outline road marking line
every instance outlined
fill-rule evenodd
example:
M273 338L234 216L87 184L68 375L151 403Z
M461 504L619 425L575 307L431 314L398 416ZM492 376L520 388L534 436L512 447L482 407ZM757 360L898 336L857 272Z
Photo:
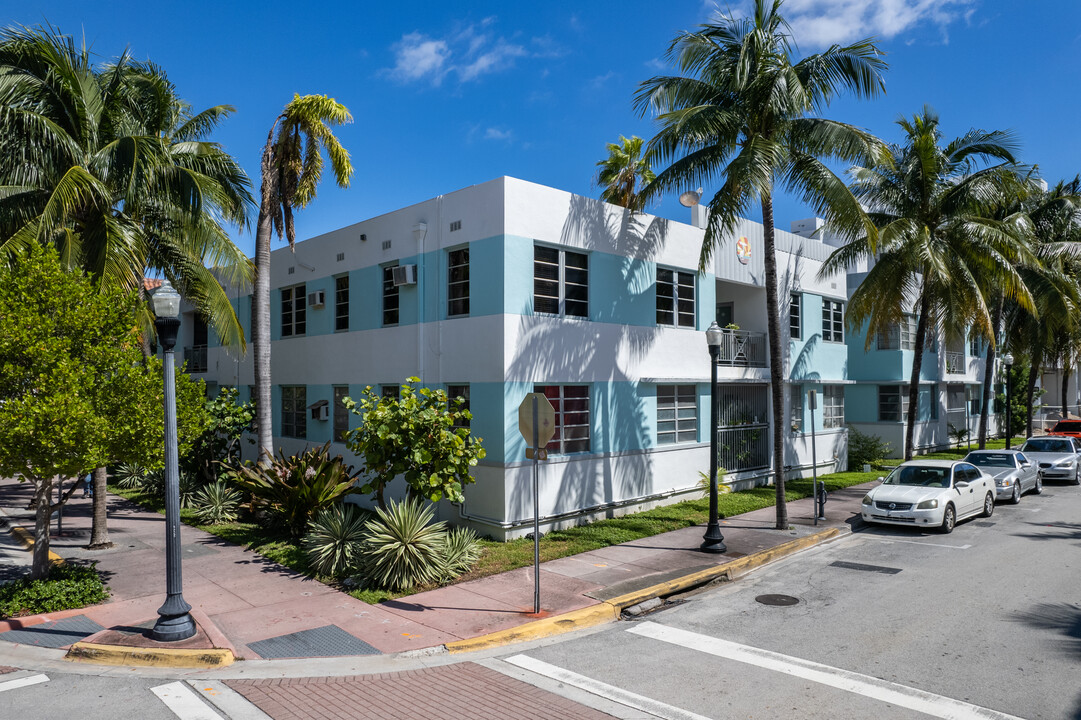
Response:
M705 717L622 689L521 654L505 659L506 662L538 674L579 688L593 694L632 708L643 711L665 720L710 720Z
M1017 717L961 701L884 680L802 659L646 621L635 624L628 632L706 653L808 680L947 720L1023 720Z
M271 720L270 716L249 701L242 695L228 687L223 681L189 680L186 682L203 698L223 712L231 720Z
M49 678L43 674L35 675L19 678L0 683L0 692L2 692L49 681Z
M224 720L221 716L212 710L191 690L181 681L155 687L150 690L181 720Z
M960 546L920 541L896 539L887 540L883 539L879 539L878 541L885 544L900 543L916 544L921 545L954 549L959 549L963 550L971 548L972 544L967 544Z

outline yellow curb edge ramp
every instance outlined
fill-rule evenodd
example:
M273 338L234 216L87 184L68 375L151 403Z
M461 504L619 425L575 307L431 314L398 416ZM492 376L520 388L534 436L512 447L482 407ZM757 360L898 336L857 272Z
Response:
M12 524L9 528L11 535L27 549L32 550L35 543L35 539L32 533L23 527ZM50 550L48 556L51 563L58 564L64 563L63 558Z
M236 660L233 654L229 649L158 649L96 644L79 642L72 645L65 657L70 661L85 662L107 665L185 668L218 668L228 666Z
M778 559L836 537L841 532L837 527L789 541L775 547L740 558L727 563L606 600L598 604L470 639L449 642L444 645L449 653L461 653L497 647L512 643L540 639L617 620L624 609L653 598L661 598L686 591L723 577L731 579Z

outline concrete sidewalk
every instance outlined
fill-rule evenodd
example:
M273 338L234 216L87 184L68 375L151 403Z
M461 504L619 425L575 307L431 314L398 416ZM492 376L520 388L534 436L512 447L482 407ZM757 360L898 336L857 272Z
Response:
M721 521L728 553L710 556L697 551L704 528L692 527L541 564L542 619L533 615L533 569L529 567L433 590L372 606L207 533L185 526L182 530L184 596L206 637L190 647L212 646L229 649L237 658L340 657L446 648L464 650L530 637L538 637L618 617L621 605L677 590L726 574L737 575L774 558L849 531L866 485L831 493L825 520L814 526L811 499L789 503L790 529L773 530L775 510L768 508ZM84 550L89 538L91 500L74 496L65 509L62 535L51 538L51 549L65 559L97 561L112 594L108 603L88 608L0 622L0 641L67 649L72 643L138 635L151 625L164 598L164 517L109 495L109 532L115 547L101 552ZM33 528L29 486L4 479L0 483L0 510L8 523Z

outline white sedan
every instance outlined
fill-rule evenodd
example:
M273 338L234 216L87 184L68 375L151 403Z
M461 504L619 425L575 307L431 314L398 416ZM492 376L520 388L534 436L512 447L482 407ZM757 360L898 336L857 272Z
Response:
M862 517L864 522L938 528L945 533L951 533L957 521L976 515L989 517L993 514L995 499L995 480L970 463L962 461L936 460L918 460L904 463L896 468L862 499Z

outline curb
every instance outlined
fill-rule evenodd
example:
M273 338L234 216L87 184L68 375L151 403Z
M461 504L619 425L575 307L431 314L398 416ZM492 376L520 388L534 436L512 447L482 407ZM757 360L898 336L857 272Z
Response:
M10 534L21 544L29 550L33 548L35 541L33 534L25 528L9 523L8 527ZM61 564L65 562L63 558L50 550L48 556L50 561L54 564Z
M454 654L494 648L512 643L546 638L575 630L587 628L618 619L624 609L654 598L662 598L690 590L723 577L731 580L778 559L834 538L842 533L837 527L829 529L789 541L777 546L714 567L606 600L595 605L469 639L445 643L447 651Z
M92 663L105 665L177 668L221 668L232 664L236 659L229 649L150 649L79 642L72 645L64 659L72 661Z

